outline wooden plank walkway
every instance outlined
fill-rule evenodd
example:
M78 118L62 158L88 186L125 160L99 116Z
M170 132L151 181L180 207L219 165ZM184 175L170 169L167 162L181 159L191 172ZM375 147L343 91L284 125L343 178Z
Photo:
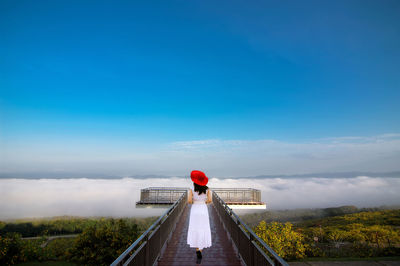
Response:
M201 265L215 265L238 266L242 265L240 260L232 245L232 243L223 227L223 226L213 205L209 204L208 208L210 219L210 223L212 239L212 247L204 249L202 254L203 254ZM187 234L189 221L190 205L186 205L184 210L169 241L165 250L158 262L158 266L166 266L183 265L187 266L192 265L196 265L196 256L195 249L190 247L186 242L187 240Z

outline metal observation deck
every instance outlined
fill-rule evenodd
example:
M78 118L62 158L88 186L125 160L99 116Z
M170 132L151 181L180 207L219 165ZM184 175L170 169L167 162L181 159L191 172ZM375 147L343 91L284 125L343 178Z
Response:
M191 206L187 202L188 193L184 188L179 197L165 213L154 223L127 249L111 264L112 266L123 265L146 266L159 265L157 266L184 265L195 265L196 259L195 250L189 247L186 242L188 227L190 210ZM280 257L241 220L214 190L212 194L212 204L208 205L212 238L212 246L203 250L203 254L202 265L245 265L250 266L281 265L288 266L288 264Z
M250 188L210 188L213 192L217 193L220 198L232 209L266 209L266 204L261 201L261 191L256 189ZM150 208L159 207L164 207L172 204L178 200L182 193L189 190L189 188L181 187L150 187L141 190L140 201L136 202L136 207Z

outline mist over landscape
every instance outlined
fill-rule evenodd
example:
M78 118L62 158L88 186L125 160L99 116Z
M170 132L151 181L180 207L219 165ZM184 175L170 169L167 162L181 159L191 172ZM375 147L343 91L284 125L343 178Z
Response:
M125 217L161 215L166 209L135 209L135 202L139 200L141 188L156 186L168 186L189 187L191 183L189 178L181 178L177 177L161 178L153 178L91 179L82 178L70 179L0 179L0 219L11 219L31 217L70 216L102 216ZM325 178L319 177L267 178L253 179L247 178L229 179L211 178L209 182L210 188L233 187L246 187L260 189L262 193L262 201L266 202L268 210L307 208L319 208L334 207L346 205L354 205L358 207L373 207L397 205L400 203L400 178L392 177L379 177L355 176L344 178Z
M101 146L96 149L96 154L88 151L88 144L73 148L77 156L66 156L71 151L65 146L49 146L42 149L33 145L23 151L7 149L2 151L3 159L0 163L0 219L9 219L29 217L43 217L69 215L74 216L142 216L161 215L165 209L135 209L135 202L139 200L140 189L152 186L167 186L190 187L189 172L194 169L203 169L210 178L210 187L246 187L260 189L262 193L262 199L270 210L304 208L319 208L352 205L359 207L371 207L400 204L400 172L397 165L400 160L400 134L391 133L368 137L352 137L290 142L270 140L246 141L232 141L215 140L176 142L150 148L145 153L133 149L129 153L113 153L109 146Z

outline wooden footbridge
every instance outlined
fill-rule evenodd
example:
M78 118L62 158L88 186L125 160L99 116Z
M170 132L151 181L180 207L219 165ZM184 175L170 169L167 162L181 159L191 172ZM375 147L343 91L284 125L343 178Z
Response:
M171 207L145 232L111 264L112 266L123 265L145 266L196 265L196 259L195 250L186 244L186 240L189 220L190 206L187 202L188 193L186 188L151 188L142 190L141 199L137 204L144 207L146 200L149 205L156 204L155 200L164 205L174 201ZM264 204L260 202L260 194L257 190L247 189L213 189L212 198L212 204L208 205L212 238L212 247L204 249L201 265L246 265L250 266L273 265L289 265L281 258L239 218L222 198L223 196L226 200L234 199L231 205L259 206ZM159 195L155 199L154 195Z

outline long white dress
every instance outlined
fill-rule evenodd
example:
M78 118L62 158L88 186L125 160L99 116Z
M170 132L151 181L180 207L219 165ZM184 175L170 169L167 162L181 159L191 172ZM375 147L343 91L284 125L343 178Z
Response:
M193 195L193 203L191 207L189 225L188 229L187 244L189 244L191 248L197 248L201 249L206 248L211 246L211 234L209 218L208 209L206 203L207 198L207 194L202 194L200 195L192 189Z

